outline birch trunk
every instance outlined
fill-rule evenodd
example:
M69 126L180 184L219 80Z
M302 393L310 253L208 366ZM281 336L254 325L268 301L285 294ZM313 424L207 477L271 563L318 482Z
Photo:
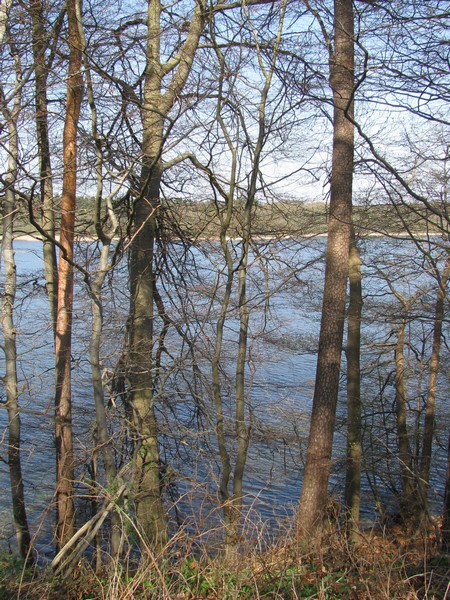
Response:
M5 271L4 280L4 287L1 300L1 321L4 343L3 347L5 358L5 375L4 380L6 395L6 405L8 416L8 461L14 522L19 555L28 560L32 560L31 549L31 541L27 518L21 464L21 426L18 385L17 364L16 331L14 321L14 305L16 290L16 269L13 246L13 217L16 207L16 201L14 188L17 180L17 173L19 146L17 123L21 107L20 84L20 67L16 60L18 88L14 97L12 111L7 108L3 90L0 86L0 103L2 107L2 112L8 127L8 161L5 179L4 196L2 216L2 258Z

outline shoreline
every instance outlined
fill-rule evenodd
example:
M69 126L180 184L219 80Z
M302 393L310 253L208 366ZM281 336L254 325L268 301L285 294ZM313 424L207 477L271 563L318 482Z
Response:
M299 239L303 239L324 238L328 237L328 232L323 233L296 235L282 235L278 236L268 235L260 235L253 237L253 241L283 241ZM359 239L372 238L384 238L407 239L413 239L406 232L402 233L392 233L370 232L363 236L359 236ZM38 234L21 234L13 237L13 242L43 242L43 238ZM91 236L80 236L75 238L75 243L86 243L100 241L96 238ZM426 239L440 237L440 234L437 232L433 234L429 232L416 232L415 236ZM219 241L219 237L215 238L199 237L193 242ZM226 236L228 241L241 242L243 237L238 237ZM57 236L55 241L59 243L59 236ZM118 241L120 238L114 238L113 241ZM4 237L0 235L0 243Z

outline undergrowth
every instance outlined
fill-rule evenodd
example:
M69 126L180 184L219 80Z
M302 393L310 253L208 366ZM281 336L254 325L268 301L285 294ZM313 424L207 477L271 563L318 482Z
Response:
M122 559L120 564L106 564L96 573L88 562L80 562L74 572L65 579L53 576L50 571L26 566L11 555L0 555L0 599L91 600L153 599L158 600L237 600L270 599L367 600L414 599L443 600L450 597L450 559L448 555L439 554L432 539L418 536L412 538L380 531L371 531L361 536L357 544L350 544L344 536L335 535L322 545L320 552L302 552L294 541L287 536L273 543L263 551L244 550L225 562L220 553L212 557L198 551L193 553L192 546L181 547L179 538L162 559L149 554L137 559Z

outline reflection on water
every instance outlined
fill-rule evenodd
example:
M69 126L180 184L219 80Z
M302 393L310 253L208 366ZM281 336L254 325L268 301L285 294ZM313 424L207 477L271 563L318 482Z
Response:
M252 255L248 271L249 281L250 334L247 370L247 402L252 431L245 485L247 503L259 518L274 520L290 514L299 497L313 391L320 312L324 239L304 241L261 242ZM172 245L170 259L161 253L160 266L165 282L159 287L172 320L185 335L184 340L172 327L166 339L156 395L161 432L162 458L176 474L168 491L175 492L178 519L205 522L215 502L219 469L213 436L209 362L225 276L218 246L207 242L203 247L186 249ZM29 515L33 532L39 532L41 547L52 540L51 506L54 482L53 395L54 378L52 344L40 243L17 241L16 256L19 286L16 319L22 415L22 458ZM368 492L376 483L387 497L395 492L395 459L388 447L396 441L393 432L379 440L375 413L382 414L377 402L381 402L386 415L392 412L393 389L385 385L382 398L379 393L383 378L392 367L392 351L387 350L380 360L380 346L391 340L396 318L387 317L394 299L386 283L378 276L381 265L386 272L391 265L402 265L402 276L395 281L401 293L412 295L422 286L434 290L432 280L425 275L417 276L412 244L377 239L364 242L366 309L371 318L363 323L365 370L363 385L365 411L374 424L367 435L367 476L364 480L364 517L374 517L374 502ZM85 493L90 474L94 417L88 356L90 305L84 282L77 278L73 338L73 413L80 493ZM125 263L105 283L105 326L102 352L106 379L115 369L124 339L128 302ZM226 428L232 433L233 363L236 353L237 311L235 297L228 316L223 361L223 393L227 403ZM340 400L334 465L330 486L338 495L342 492L345 445L345 397ZM0 526L4 540L12 537L7 465L0 463ZM437 447L432 485L438 503L444 480L445 453ZM110 407L112 432L117 433L123 425L123 408L118 397ZM383 476L369 474L372 464L368 456L383 450ZM79 259L95 265L95 248L85 243L79 249ZM424 318L417 333L413 320L410 327L411 347L429 325ZM6 410L0 411L1 431L6 431ZM2 455L5 455L6 436L2 440ZM194 361L198 382L192 379ZM186 339L194 341L193 351ZM118 453L122 442L117 436Z

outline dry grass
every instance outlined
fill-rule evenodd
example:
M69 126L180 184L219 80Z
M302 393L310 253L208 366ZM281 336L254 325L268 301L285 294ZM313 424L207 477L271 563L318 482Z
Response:
M53 577L51 572L36 569L24 570L21 563L4 556L0 572L0 599L87 600L123 600L127 599L186 600L278 599L283 600L309 599L402 600L443 600L449 598L450 556L439 554L433 535L405 535L401 529L389 530L373 530L362 533L357 543L350 543L342 534L334 533L324 540L318 552L306 552L301 550L289 531L270 543L262 542L259 525L252 533L247 526L245 537L233 560L225 562L220 552L212 556L189 536L178 535L161 556L156 556L146 547L139 560L131 554L121 560L120 564L110 564L96 573L88 562L81 562L67 580Z

